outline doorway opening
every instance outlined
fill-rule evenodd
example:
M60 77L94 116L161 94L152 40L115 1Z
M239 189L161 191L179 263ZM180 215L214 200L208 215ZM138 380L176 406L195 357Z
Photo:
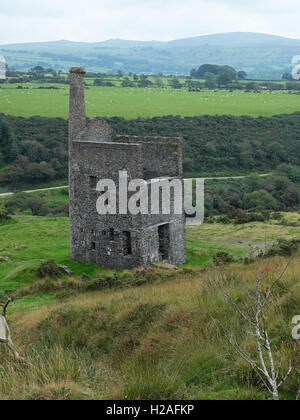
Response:
M160 256L162 261L167 261L169 260L170 252L170 240L169 223L165 225L159 226L158 230L159 242L159 250Z
M128 231L124 231L123 234L123 255L126 256L132 255L132 242L131 233Z

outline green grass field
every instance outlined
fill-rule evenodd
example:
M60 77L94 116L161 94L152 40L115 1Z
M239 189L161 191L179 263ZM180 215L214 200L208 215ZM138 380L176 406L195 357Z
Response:
M87 112L88 116L100 115L106 117L120 116L129 119L141 117L148 118L165 115L176 115L187 116L229 114L237 116L244 115L269 117L278 114L292 113L300 110L300 96L280 91L256 93L237 91L233 92L204 90L200 92L189 92L185 90L125 88L118 88L96 87L90 86L86 92ZM68 118L68 110L69 90L67 86L58 85L61 90L43 90L35 89L40 85L29 85L33 87L27 90L17 90L15 85L3 85L0 91L0 113L26 117L34 116L57 117Z
M62 217L31 217L28 210L13 219L0 225L0 255L10 257L10 263L0 263L0 294L26 285L37 280L36 269L44 260L53 259L58 263L69 266L76 276L86 275L91 276L110 274L111 270L104 269L95 265L78 263L69 258L69 219ZM187 227L187 245L188 259L184 267L195 269L212 264L212 258L215 253L221 251L228 252L238 259L246 256L250 250L250 244L262 245L280 238L285 239L300 239L300 227L278 226L275 221L261 223L251 223L247 225L232 225L206 224L196 227ZM66 199L55 191L34 194L44 198L46 202L61 199L63 204ZM295 223L299 222L300 215L296 213L288 213L287 220Z

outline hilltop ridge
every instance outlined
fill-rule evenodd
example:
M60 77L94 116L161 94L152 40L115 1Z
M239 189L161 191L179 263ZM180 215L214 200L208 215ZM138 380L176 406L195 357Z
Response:
M243 32L234 32L208 35L168 41L143 41L114 39L98 42L76 42L65 40L48 42L26 43L0 45L0 54L5 56L9 65L17 70L26 70L37 65L53 68L57 70L66 70L71 67L80 65L93 72L106 72L113 73L121 70L125 73L131 72L140 73L188 74L192 68L207 63L233 66L238 70L245 70L250 78L267 79L279 79L284 72L292 71L291 59L300 52L300 40L266 34Z

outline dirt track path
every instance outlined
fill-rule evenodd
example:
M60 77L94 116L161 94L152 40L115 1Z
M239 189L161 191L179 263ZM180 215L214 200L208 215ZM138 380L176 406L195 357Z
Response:
M30 194L31 193L48 191L55 190L64 189L68 188L68 185L64 185L66 186L53 187L41 189L32 190L24 191L19 191L22 193L26 193ZM217 177L205 178L203 179L205 180L218 180L237 179L243 179L248 177L247 175L245 176L225 177ZM16 194L17 193L12 192L8 192L6 193L2 193L0 194L0 198L12 196ZM273 174L263 174L258 176L262 177L266 177L271 175ZM194 178L192 179L196 179L198 178ZM198 179L202 179L204 178L201 178Z

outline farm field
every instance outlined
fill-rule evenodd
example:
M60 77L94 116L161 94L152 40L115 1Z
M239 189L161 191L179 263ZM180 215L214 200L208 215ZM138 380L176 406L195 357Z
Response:
M144 118L167 115L180 115L184 117L202 115L218 115L229 114L237 116L246 115L256 117L261 116L270 117L277 114L286 114L300 111L300 96L282 91L265 91L258 93L239 91L223 91L203 90L199 92L189 92L185 90L168 89L164 90L153 88L121 88L99 87L89 86L86 92L87 112L88 116L99 115L105 117L119 116L127 119ZM0 91L0 112L9 115L28 117L35 116L68 118L68 103L69 91L68 87L60 85L52 85L60 88L56 90L44 89L38 89L39 85L35 84L26 89L18 89L9 85L3 85Z

